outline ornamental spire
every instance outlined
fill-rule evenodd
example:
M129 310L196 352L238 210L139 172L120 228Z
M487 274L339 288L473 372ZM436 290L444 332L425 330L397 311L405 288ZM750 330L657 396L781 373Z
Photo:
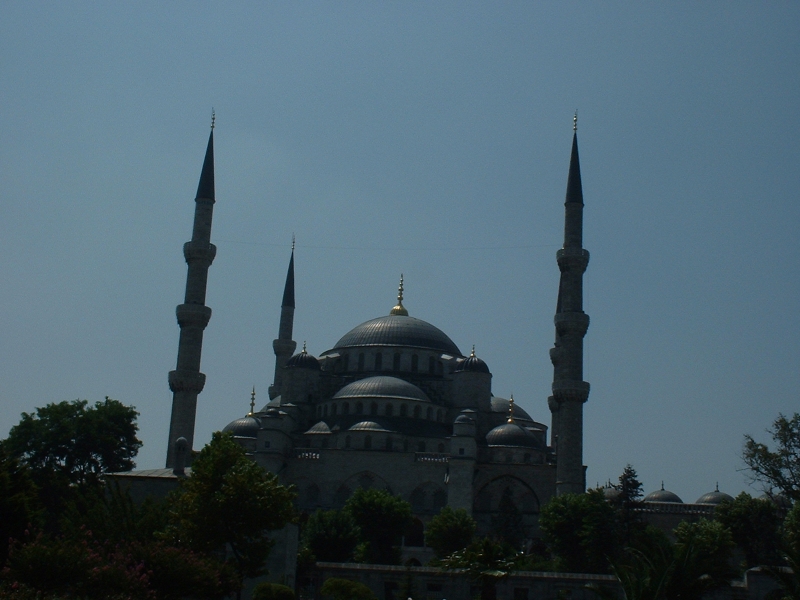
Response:
M247 416L253 416L254 414L255 400L255 387L253 386L251 394L250 409L250 411Z
M404 281L403 274L401 273L399 286L398 288L397 305L392 308L390 315L408 316L408 312L406 308L402 304L403 299L404 285Z
M514 401L513 394L511 394L509 401L509 413L507 421L509 423L514 423Z

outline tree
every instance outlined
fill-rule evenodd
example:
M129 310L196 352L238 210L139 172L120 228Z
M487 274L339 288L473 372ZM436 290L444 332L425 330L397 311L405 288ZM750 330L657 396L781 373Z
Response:
M595 573L609 573L609 557L619 550L617 540L615 512L600 490L591 490L583 494L567 494L553 498L542 509L539 522L545 542L554 556L556 569L568 572Z
M780 560L780 529L781 521L777 507L771 500L753 498L743 491L731 502L723 502L715 508L715 518L731 531L733 541L743 552L745 559L742 566L746 569L762 565L776 565Z
M674 567L667 590L667 597L685 600L698 600L709 591L729 586L730 580L738 575L737 570L732 567L732 553L734 545L730 531L721 523L702 519L696 523L682 522L675 530L676 541L674 548Z
M28 468L7 454L4 444L0 443L0 516L0 570L4 566L8 555L8 545L10 539L21 539L27 530L40 522L41 518L41 508L38 497L38 490L31 480Z
M463 509L454 510L448 506L444 506L438 515L434 516L429 523L426 532L426 544L433 549L437 557L443 558L468 546L474 538L476 530L476 521Z
M455 552L441 561L442 567L446 569L463 569L471 580L481 587L481 600L496 600L497 595L496 588L497 583L517 568L522 557L508 545L486 538L482 538L474 542L464 549Z
M412 517L411 504L383 490L358 488L345 504L344 511L350 514L361 532L361 538L364 543L358 557L359 561L377 564L399 564L400 560L399 546L403 534Z
M317 510L310 516L303 529L302 540L304 545L314 556L318 561L341 562L352 561L353 553L360 540L361 532L350 512L333 510L329 511Z
M768 495L772 496L776 490L783 494L793 502L800 502L800 413L796 413L789 419L781 413L768 431L777 447L773 452L767 445L756 441L750 435L746 435L743 453L743 459L750 472L752 481L760 483Z
M619 492L610 501L617 514L618 536L623 547L632 544L634 537L644 529L637 509L642 506L642 485L638 480L638 476L633 466L628 463L620 476L618 485L611 486Z
M783 600L800 600L800 503L796 503L786 516L783 524L781 552L784 561L789 569L771 566L766 567L766 571L779 585L780 593L777 597Z
M193 463L191 476L180 481L179 488L168 500L172 506L165 538L176 544L203 553L223 553L229 548L233 557L230 561L241 579L258 576L264 572L264 563L273 544L269 537L269 532L281 528L296 517L293 505L295 494L293 489L279 484L275 475L266 471L247 458L243 449L227 434L215 432L211 442L202 449Z
M328 578L321 587L321 593L326 596L332 596L334 600L375 600L375 596L367 586L358 582L340 578Z

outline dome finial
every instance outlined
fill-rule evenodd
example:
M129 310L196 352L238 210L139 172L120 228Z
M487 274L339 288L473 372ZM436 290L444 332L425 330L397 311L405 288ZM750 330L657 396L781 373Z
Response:
M509 401L509 415L507 421L509 423L514 423L514 419L513 415L514 409L514 401L513 394L511 394Z
M305 339L303 343L302 354L307 354L306 342Z
M215 127L215 111L213 107L212 108L211 130L212 128L212 131Z
M253 416L254 412L255 402L255 387L253 386L251 394L250 409L250 413L249 411L248 416Z
M390 315L408 316L408 312L406 308L402 305L403 297L404 285L404 281L403 274L401 273L399 286L398 288L397 305L390 310Z
M295 234L293 231L292 236L292 241L291 248L292 252L294 251L295 247Z
M573 119L573 131L576 132L577 130L577 128L578 112L576 108Z
M661 486L661 491L665 491L664 482L662 479Z
M470 357L476 357L475 350L475 346L473 343L472 348L472 349Z

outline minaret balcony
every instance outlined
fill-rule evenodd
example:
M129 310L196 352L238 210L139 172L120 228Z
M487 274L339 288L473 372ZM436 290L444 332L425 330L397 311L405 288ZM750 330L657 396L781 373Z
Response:
M189 371L174 370L169 372L169 385L170 389L173 393L178 392L190 392L198 394L203 390L206 378L205 374L199 372Z
M561 271L570 270L578 270L583 273L588 266L590 255L586 249L568 247L557 250L557 262Z
M183 247L184 256L187 264L200 263L208 267L212 264L216 254L216 245L209 243L198 243L189 241L185 243Z
M572 380L558 380L553 382L552 387L553 397L558 401L570 401L587 402L590 390L590 385L588 382Z
M559 335L562 336L572 333L576 333L583 337L586 333L588 329L590 321L589 315L582 312L564 312L560 313L556 313L554 317L554 323Z
M178 323L181 328L186 327L199 327L203 329L207 326L212 313L211 308L201 304L181 304L176 307L176 315Z

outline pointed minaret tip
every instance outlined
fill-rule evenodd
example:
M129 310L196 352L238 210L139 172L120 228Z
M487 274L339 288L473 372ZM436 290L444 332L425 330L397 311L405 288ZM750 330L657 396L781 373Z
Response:
M286 307L295 308L295 294L294 271L294 261L295 237L293 233L292 238L292 243L290 261L287 273L282 303L281 307Z
M215 125L215 115L212 110L212 124L203 165L197 191L196 198L202 198L215 200L214 154L213 134Z
M392 308L390 315L408 316L408 312L406 308L402 304L403 299L404 285L404 281L403 274L401 273L399 286L398 288L397 305Z
M565 203L578 203L583 205L583 197L577 137L577 111L573 118L573 138L568 178L566 197Z
M576 132L578 132L577 131L578 112L576 108L573 119L573 131Z

